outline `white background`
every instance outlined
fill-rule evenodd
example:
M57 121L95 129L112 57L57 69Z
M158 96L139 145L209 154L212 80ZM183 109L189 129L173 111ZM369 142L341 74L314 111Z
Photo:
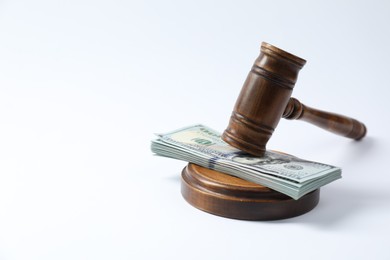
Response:
M390 226L389 115L390 5L388 1L110 1L17 1L1 0L0 5L0 259L304 259L390 259L389 241ZM236 98L259 50L263 40L308 60L299 76L293 95L307 105L357 118L368 126L368 136L361 142L352 141L326 132L304 122L281 120L268 146L300 157L343 167L343 178L321 189L321 201L314 210L302 216L281 221L251 222L222 218L197 210L184 201L180 193L180 172L186 163L152 156L149 146L154 132L164 132L195 123L203 123L222 132L226 126Z

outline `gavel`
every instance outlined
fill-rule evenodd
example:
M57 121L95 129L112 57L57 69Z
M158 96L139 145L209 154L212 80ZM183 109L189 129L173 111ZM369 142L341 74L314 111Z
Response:
M298 73L307 61L270 44L263 42L261 45L261 51L246 79L235 105L228 125L221 138L229 144L243 151L256 156L263 156L266 150L266 145L273 133L281 117L288 119L297 119L305 121L336 134L357 140L359 140L365 136L367 131L364 124L352 118L337 114L323 111L306 106L296 99L291 97L292 92L298 77Z

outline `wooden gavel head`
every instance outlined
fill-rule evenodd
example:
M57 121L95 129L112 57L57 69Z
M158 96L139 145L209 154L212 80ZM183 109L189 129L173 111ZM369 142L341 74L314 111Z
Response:
M222 139L229 144L241 150L256 156L263 156L266 150L266 144L272 135L281 117L289 119L300 119L316 125L334 133L358 140L362 138L366 133L366 127L357 120L343 116L314 109L304 105L294 98L290 98L298 76L298 74L306 62L305 60L269 44L263 42L261 45L261 51L246 79L236 103L230 119L229 125L222 135Z

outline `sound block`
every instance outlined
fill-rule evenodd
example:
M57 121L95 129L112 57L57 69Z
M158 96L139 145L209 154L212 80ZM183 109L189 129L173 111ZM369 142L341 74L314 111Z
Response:
M182 170L181 189L182 195L189 204L199 209L215 215L229 218L247 220L274 220L290 218L309 212L318 204L319 200L320 190L318 189L302 197L298 200L295 200L286 195L263 186L226 174L199 166L195 164L190 163Z

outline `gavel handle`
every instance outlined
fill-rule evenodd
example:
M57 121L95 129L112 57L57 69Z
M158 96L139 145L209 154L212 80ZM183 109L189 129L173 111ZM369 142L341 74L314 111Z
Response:
M323 111L311 108L303 104L298 100L294 98L290 98L288 103L283 114L283 118L290 119L297 119L302 120L315 125L336 134L357 140L359 140L365 136L367 131L364 124L354 119L345 116Z

